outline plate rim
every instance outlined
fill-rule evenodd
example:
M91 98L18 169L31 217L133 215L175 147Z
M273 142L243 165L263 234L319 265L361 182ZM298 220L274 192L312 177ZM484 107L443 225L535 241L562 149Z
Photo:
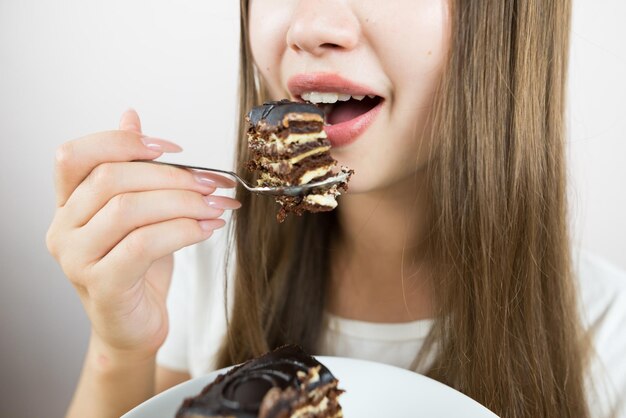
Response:
M386 369L392 369L394 373L400 373L410 377L424 380L429 382L429 384L434 385L445 391L452 391L479 407L494 418L499 418L495 413L474 399L459 391L441 382L417 372L400 367L370 360L338 356L314 355L312 356L325 365L329 361L332 363L337 362L357 364L366 364L372 367ZM170 388L146 400L124 414L119 418L129 418L145 405L150 402L154 402L158 398L168 397L170 393L179 390L183 386L189 385L193 382L197 382L204 381L203 385L207 385L214 380L220 374L226 373L229 370L241 364L234 365L211 371L200 376L193 377ZM338 387L341 387L341 379Z

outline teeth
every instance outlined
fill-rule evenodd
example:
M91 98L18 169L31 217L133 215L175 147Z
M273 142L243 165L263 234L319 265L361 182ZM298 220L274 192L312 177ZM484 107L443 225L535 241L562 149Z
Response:
M322 93L311 92L311 98L310 100L315 103L321 103L322 101Z
M320 100L318 100L322 103L333 103L337 102L339 96L335 93L318 93L319 95Z
M313 92L308 93L302 93L302 99L314 103L333 103L337 102L338 98L338 93L329 93Z
M348 94L327 92L306 92L301 94L301 98L305 101L310 102L316 104L322 103L326 103L331 104L340 101L344 102L350 100L350 98L361 101L365 98L365 95L354 95L352 96ZM377 97L374 95L367 95L371 98Z

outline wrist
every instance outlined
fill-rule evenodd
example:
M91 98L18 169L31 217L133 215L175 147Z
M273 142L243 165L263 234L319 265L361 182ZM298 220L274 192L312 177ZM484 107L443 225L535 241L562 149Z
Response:
M107 344L92 331L86 359L79 383L67 416L71 417L98 416L107 417L120 416L155 394L155 354L118 349Z
M126 349L115 347L102 340L95 332L92 332L90 337L89 350L92 365L98 370L102 372L113 372L121 370L128 370L143 366L154 366L156 361L156 351L147 351Z

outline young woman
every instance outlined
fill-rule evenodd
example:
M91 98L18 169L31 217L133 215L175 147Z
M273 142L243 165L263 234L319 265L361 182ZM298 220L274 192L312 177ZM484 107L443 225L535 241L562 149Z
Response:
M119 130L97 133L62 145L57 156L57 213L47 236L48 245L80 295L93 330L83 372L67 416L115 417L164 389L208 370L240 362L287 342L297 342L313 353L368 358L416 370L462 391L503 417L605 417L626 413L625 337L619 326L626 320L626 290L619 274L598 263L573 263L567 233L563 113L569 30L570 1L350 0L242 0L241 113L267 99L299 99L304 92L326 92L375 97L334 104L327 114L333 157L356 172L336 211L290 218L283 224L274 223L274 201L238 189L236 199L213 195L217 188L234 186L228 179L131 161L155 158L181 149L169 141L143 136L136 112L124 112ZM234 246L219 244L228 234L213 232L225 224L219 217L228 209L237 209L232 220ZM242 167L249 156L241 118L237 169L252 182L254 177ZM202 242L180 252L174 270L172 252Z

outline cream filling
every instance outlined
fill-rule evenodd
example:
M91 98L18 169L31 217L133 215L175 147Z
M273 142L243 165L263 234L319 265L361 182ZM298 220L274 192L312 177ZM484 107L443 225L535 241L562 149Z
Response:
M298 184L301 185L311 182L314 178L320 177L330 172L334 165L329 165L327 166L319 167L315 169L307 171L300 177Z
M292 413L291 418L296 418L309 416L312 414L318 414L324 411L328 408L329 399L326 395L317 405L307 405L297 410Z
M271 169L272 171L277 172L280 170L280 167L282 163L269 163L266 161L261 161L263 165ZM289 163L289 169L291 169L292 164Z
M321 115L314 113L310 113L292 112L286 114L283 118L283 126L287 127L289 125L288 122L299 122L303 121L308 122L318 122L323 123L323 118Z
M314 383L318 382L320 377L319 374L321 367L320 365L313 367L306 372L302 371L297 371L296 374L299 379L304 382L306 380L307 385L308 384ZM310 377L307 381L307 377Z
M296 143L299 144L303 143L314 142L320 139L327 138L326 132L322 130L323 131L318 132L306 133L295 133L289 134L287 138L280 138L274 133L269 136L269 141L275 141L279 144L283 144L288 145Z
M284 182L278 178L269 174L269 173L264 172L262 173L261 173L260 177L257 181L257 185L260 186L265 182L278 186L287 186L291 185L287 182Z
M320 154L325 152L329 150L331 146L323 146L321 147L315 148L308 151L302 154L296 156L288 160L289 163L294 164L312 155Z
M329 193L324 194L315 194L307 195L304 200L309 204L327 207L335 208L337 206L336 195Z
M308 183L312 180L318 177L322 176L331 171L334 165L328 165L330 166L319 167L319 168L307 171L301 176L297 184L302 185ZM290 186L291 184L276 177L266 172L262 172L260 177L257 181L257 184L260 185L264 182L268 182L272 184L280 185L285 186Z
M297 163L308 157L313 155L320 154L329 150L331 146L325 146L321 147L315 148L303 153L289 159L282 160L278 162L273 162L268 157L263 157L259 159L260 163L268 166L274 169L274 170L278 169L280 164L286 162L292 165Z

